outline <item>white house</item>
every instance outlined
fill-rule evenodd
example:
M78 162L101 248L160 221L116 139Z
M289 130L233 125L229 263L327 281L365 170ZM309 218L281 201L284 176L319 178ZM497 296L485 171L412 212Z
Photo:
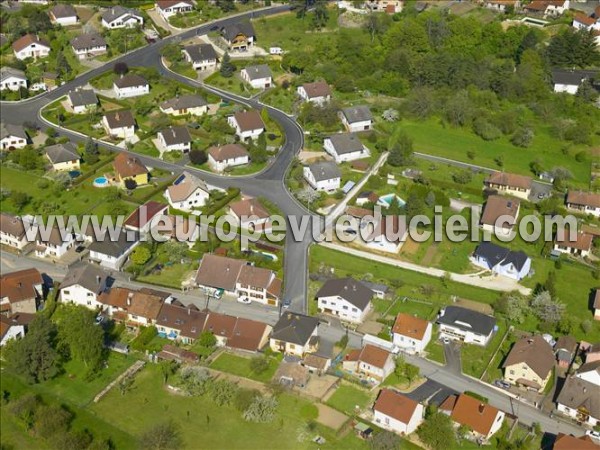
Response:
M21 125L6 124L0 122L0 150L8 150L19 149L23 148L27 145L28 141L28 137L24 129Z
M331 89L327 83L323 81L316 81L318 82L306 83L302 85L297 87L297 92L301 99L307 102L310 102L321 106L330 101L331 99Z
M48 229L44 230L38 228L38 234L36 240L35 256L42 258L49 258L58 259L65 255L75 244L75 238L73 234L67 230L54 226L49 231Z
M565 230L562 236L556 235L553 249L561 253L582 257L588 257L591 253L593 242L593 235L581 232L577 233L573 240L571 239L569 230Z
M8 341L24 338L28 324L35 318L35 314L27 313L17 313L9 316L0 315L0 347L5 345Z
M594 80L598 73L600 72L592 70L561 69L560 69L552 69L552 80L554 88L554 92L559 93L567 93L573 95L575 95L582 83L586 80Z
M155 2L155 7L158 12L167 22L169 18L177 14L185 14L193 11L194 5L191 1L175 0L163 0Z
M579 13L575 15L573 20L572 25L575 29L580 30L592 31L592 32L596 31L600 31L600 17L593 14L589 16Z
M340 118L346 129L350 132L354 132L367 131L372 129L373 117L368 106L356 106L342 109L339 113Z
M381 382L391 374L395 368L395 356L390 352L380 347L369 344L365 344L362 349L355 349L347 353L342 363L343 369L357 376L363 376Z
M193 65L194 70L201 70L216 69L218 58L216 52L211 44L197 44L184 47L182 52L186 60Z
M254 110L244 111L238 112L231 116L227 119L230 126L234 128L237 136L243 141L250 139L255 140L265 131L266 127L258 111Z
M102 15L102 26L109 29L126 28L132 28L138 26L143 26L144 22L143 16L140 13L133 9L125 8L119 5L108 8Z
M557 407L557 411L587 426L594 427L600 424L600 395L598 395L598 385L584 379L573 376L568 376L556 400Z
M48 56L51 50L50 45L47 41L41 39L36 35L32 34L28 34L23 36L13 43L12 47L15 57L20 60L24 60L28 58L38 59L39 58L44 58Z
M596 217L600 217L600 194L590 192L576 191L569 191L566 200L566 205L568 209L585 214L590 214Z
M484 187L496 191L500 194L513 196L522 199L527 200L531 193L532 181L531 177L515 174L503 172L493 172L484 182Z
M242 146L238 144L228 144L218 147L211 147L208 151L208 162L211 169L217 172L222 172L229 167L233 167L248 164L250 160L248 151Z
M470 260L475 265L491 271L496 274L506 276L519 281L529 274L531 267L531 259L522 251L515 252L490 242L481 242L477 247Z
M24 72L20 70L7 66L2 66L0 69L0 91L8 90L13 91L17 91L23 88L27 89L27 84L28 80Z
M318 347L318 330L319 322L318 318L286 311L279 318L273 328L269 343L271 350L295 356L302 357L307 353L315 352Z
M99 300L99 296L107 289L108 275L102 270L94 265L82 264L70 268L68 272L60 286L60 291L59 298L61 302L72 303L92 309L101 309L102 304Z
M340 188L341 178L341 172L334 162L325 161L323 162L317 162L303 168L303 175L305 179L314 190L321 191L331 192Z
M406 223L405 217L396 215L379 217L373 224L372 232L368 235L366 240L360 243L369 249L389 253L398 253L405 241L408 235L408 227Z
M95 57L107 53L107 44L103 37L95 33L86 33L75 37L71 40L71 44L73 51L78 58L78 59L82 60Z
M232 203L229 206L229 215L233 217L235 221L241 228L246 229L263 230L270 227L270 223L271 215L267 209L262 205L258 199L254 198L241 198L243 199Z
M92 89L83 89L79 88L74 91L70 91L67 97L67 101L69 105L72 109L75 114L80 114L85 113L90 110L94 108L98 105L98 98L95 93Z
M319 312L333 315L340 318L340 320L355 323L362 323L371 310L372 306L373 291L359 281L349 278L343 278L341 279L331 279L326 281L316 295Z
M496 322L495 318L466 308L455 306L447 306L441 310L437 320L440 338L447 338L464 342L470 344L470 343L482 346L486 346L489 342L496 328Z
M76 10L72 5L66 4L58 4L52 8L49 13L51 21L55 24L63 26L69 26L76 25L79 21Z
M282 282L277 278L275 273L271 270L246 264L242 266L236 281L236 292L239 298L261 303L271 306L277 307L280 299Z
M135 137L135 129L136 123L132 113L128 110L123 110L121 111L107 112L103 118L103 125L108 134L112 136L126 140L130 140Z
M130 254L139 243L139 235L132 231L120 230L117 240L113 241L109 239L95 240L89 247L89 260L98 264L106 269L120 270L123 265L127 260Z
M255 89L265 89L270 87L273 85L272 74L271 70L268 65L264 64L256 65L248 66L241 70L241 78L248 83Z
M509 198L497 195L489 195L485 204L480 222L483 229L498 236L514 236L520 207L519 199Z
M117 98L121 99L124 98L129 98L148 94L150 89L149 83L141 76L134 74L127 74L114 81L113 85L113 89Z
M336 163L351 161L358 159L369 157L370 155L369 149L363 145L359 138L353 133L339 133L324 139L324 150L333 157Z
M198 208L204 206L208 200L210 191L206 183L190 173L184 172L175 182L175 183L167 188L165 192L165 196L170 206L176 209L189 212L194 208Z
M196 116L200 116L208 112L208 105L205 99L198 95L190 94L172 98L160 104L160 109L163 113L175 116L189 115Z
M593 362L585 363L577 369L577 371L574 376L578 378L586 381L600 387L600 361L595 361Z
M468 433L472 436L473 440L481 440L485 443L501 428L504 421L505 416L504 412L467 394L461 394L457 396L451 396L440 406L440 410L444 410L445 405L449 402L453 402L450 417L458 426L463 425L467 427Z
M534 0L523 7L524 11L535 14L540 14L544 17L556 17L562 14L570 8L570 0Z
M432 332L432 324L428 321L406 313L399 313L392 328L393 342L399 348L408 353L414 354L423 352L425 348L431 340Z
M164 151L180 151L186 153L191 150L192 138L186 126L171 126L158 132L158 140Z
M21 251L28 243L25 225L21 217L15 216L5 212L0 212L0 243Z
M373 408L373 415L374 423L383 428L402 435L412 434L423 421L424 415L424 409L423 405L415 401L400 393L390 389L382 389L379 394Z

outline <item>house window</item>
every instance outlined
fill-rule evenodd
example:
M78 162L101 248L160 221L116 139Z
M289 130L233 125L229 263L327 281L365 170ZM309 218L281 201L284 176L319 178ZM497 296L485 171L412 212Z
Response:
M514 375L515 374L514 370L511 370L509 371L510 375Z
M348 310L348 306L345 306L344 304L343 308L344 310Z
M67 290L63 290L63 294L66 295L70 295L70 291Z
M296 346L293 344L289 344L289 346L290 350L294 350Z

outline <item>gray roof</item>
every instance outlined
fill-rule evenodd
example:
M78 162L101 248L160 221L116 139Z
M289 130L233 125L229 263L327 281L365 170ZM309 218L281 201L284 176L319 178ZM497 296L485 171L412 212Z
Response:
M77 89L77 90L69 92L68 96L71 102L74 107L83 106L94 105L98 103L98 99L95 93L92 89Z
M303 346L306 345L319 322L317 318L291 312L284 312L274 326L271 337L274 339L286 342Z
M171 108L175 110L187 109L199 107L207 105L206 100L202 97L198 95L184 95L180 97L175 97L171 99L164 101L160 106L161 109L167 109Z
M389 288L387 285L378 283L374 283L366 281L361 281L362 283L363 284L374 292L381 292L385 293L388 292Z
M27 81L27 78L24 72L20 70L10 67L6 66L2 66L0 69L0 81L3 81L11 77L21 78L22 79L26 81Z
M466 331L470 331L479 334L488 336L494 328L496 322L495 318L472 310L456 306L447 306L444 310L444 314L438 317L437 323L452 326Z
M85 49L105 46L107 45L105 39L97 33L86 33L75 37L71 41L72 47L76 50L85 50Z
M148 84L147 80L141 76L136 74L127 74L114 81L114 84L119 88L136 87L140 86L144 86Z
M600 72L592 70L581 70L559 69L552 69L552 80L554 84L574 85L578 86L586 79L593 79Z
M118 5L110 8L102 14L102 19L108 23L110 23L124 15L134 16L140 18L142 18L141 14L136 10L127 8Z
M226 40L229 41L233 40L237 35L242 34L248 37L255 37L255 32L253 27L250 22L245 21L227 25L222 29L222 33Z
M557 398L556 402L575 410L582 408L586 410L590 416L600 420L600 395L598 395L598 386L590 382L573 376L568 376Z
M364 146L357 136L353 133L342 133L329 136L329 140L330 140L337 154L339 155L362 151Z
M272 74L271 70L269 66L265 64L257 65L248 66L244 69L247 73L250 80L255 80L265 78L272 78Z
M596 372L600 373L600 360L599 360L591 362L581 365L577 370L578 375L579 374L592 371L596 371Z
M185 52L188 54L192 61L216 60L217 56L216 52L211 44L198 44L184 47Z
M192 140L189 132L187 128L183 126L172 126L167 128L160 131L161 136L162 135L167 146L189 143Z
M111 256L117 258L126 253L129 248L135 244L139 239L139 235L132 231L127 231L121 230L116 241L112 241L108 232L106 232L103 240L95 240L89 247L90 252L95 252ZM126 239L130 236L133 236L135 240L131 241Z
M96 266L87 264L82 264L71 267L60 286L61 290L68 287L79 285L93 292L99 293L101 288L108 276L103 270Z
M528 256L522 251L515 252L490 242L483 242L478 245L474 253L474 256L487 260L490 267L494 267L498 265L504 266L509 264L513 264L517 270L521 270L528 259Z
M373 117L368 106L360 105L362 106L351 107L342 109L342 112L346 119L348 123L354 123L364 121L372 120Z
M45 152L48 157L53 164L71 161L80 159L80 155L78 154L75 146L72 143L68 142L66 143L53 145L45 148Z
M58 19L60 18L77 17L76 9L71 5L67 4L57 4L51 11L53 16Z
M314 163L308 166L309 169L317 182L341 177L341 173L339 169L335 163L327 161Z
M344 299L361 310L364 310L369 304L373 296L373 291L361 282L349 277L348 278L336 279L332 279L327 281L316 294L317 298L333 296L338 296Z
M5 137L12 136L18 137L27 140L28 137L24 129L21 125L10 124L6 123L0 123L0 139L4 139Z

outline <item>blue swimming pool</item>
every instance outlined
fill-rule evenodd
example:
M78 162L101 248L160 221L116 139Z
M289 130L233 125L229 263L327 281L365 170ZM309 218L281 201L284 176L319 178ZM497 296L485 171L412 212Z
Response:
M109 184L109 182L107 178L105 177L97 177L99 178L94 179L93 184L94 187L103 188L103 187L107 187Z
M380 197L380 200L385 203L389 207L395 199L399 204L400 206L404 206L406 202L401 198L395 194L391 193Z

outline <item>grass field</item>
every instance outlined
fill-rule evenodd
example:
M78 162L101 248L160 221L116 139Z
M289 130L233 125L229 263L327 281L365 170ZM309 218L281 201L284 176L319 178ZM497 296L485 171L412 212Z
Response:
M356 411L357 404L361 409L366 407L372 399L368 391L357 388L349 385L344 384L337 388L337 389L327 402L328 405L348 415L353 415Z
M261 373L255 373L251 368L251 359L238 356L228 353L222 353L211 363L210 368L243 377L266 383L270 381L275 373L279 364L280 360L275 358L268 358L269 366L267 370Z
M497 321L498 330L487 346L483 347L476 345L463 344L461 348L461 359L463 372L476 378L480 378L492 356L500 344L506 332L507 328L506 322L502 319Z

